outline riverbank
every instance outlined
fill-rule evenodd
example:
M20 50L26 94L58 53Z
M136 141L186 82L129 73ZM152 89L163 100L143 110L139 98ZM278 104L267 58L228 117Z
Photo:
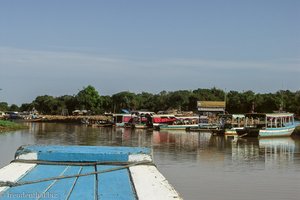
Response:
M103 115L84 116L70 116L52 115L40 115L39 118L35 119L28 119L23 121L32 122L44 122L63 123L74 123L79 124L87 120L87 119L90 121L106 121L111 120L111 117Z
M9 121L4 120L0 120L0 132L4 132L9 131L17 130L26 128L26 126L24 126L24 125Z

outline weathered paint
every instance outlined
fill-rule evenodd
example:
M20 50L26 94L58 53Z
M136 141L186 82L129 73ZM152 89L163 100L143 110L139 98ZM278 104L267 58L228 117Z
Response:
M295 126L289 126L289 127L273 128L268 128L263 130L259 130L259 136L262 137L268 137L285 136L290 136L293 132L295 128Z
M0 195L1 199L13 199L17 194L19 199L53 199L106 199L110 200L117 199L141 199L180 199L179 195L154 166L146 165L139 165L137 166L103 173L65 179L54 180L8 188L2 188ZM58 156L56 161L93 161L97 158L103 159L103 157L97 157L93 154L103 154L111 156L109 161L114 161L113 156L117 156L120 162L119 158L120 151L125 150L120 154L126 155L127 161L131 162L148 161L152 161L152 153L150 149L146 148L110 147L60 146L26 146L19 149L16 155L26 160L26 155L34 159L33 153L36 153L36 158L50 160L54 159L53 155ZM80 166L62 165L53 165L13 163L0 170L0 180L4 181L19 182L36 180L61 176L82 174L87 173L115 168L115 165ZM60 160L63 158L71 158L66 160ZM62 158L62 153L67 154ZM81 155L85 158L78 159Z
M132 184L130 179L130 175L128 171L128 169L121 169L123 170L114 171L106 173L100 174L98 176L98 190L99 194L98 195L99 199L114 200L116 199L121 200L134 200L136 199L136 195ZM116 167L118 166L102 166L98 165L96 170L104 170Z
M131 162L135 162L148 161L152 161L152 159L151 155L143 154L138 154L134 155L129 155L128 161Z
M164 176L153 166L133 166L135 167L130 167L130 170L132 178L134 183L138 198L141 200L151 200L155 199L156 200L181 199L179 195L175 190L168 182Z
M25 193L29 195L27 196L23 196L25 197L20 199L30 199L30 195L42 195L46 189L55 181L47 181L45 182L44 182L33 184L24 185L10 188L3 193L2 198L3 199L12 199L12 196L21 194ZM62 175L62 173L66 168L66 166L50 166L52 167L42 165L38 165L34 168L22 178L21 177L20 182L25 181L38 180L36 179L47 178Z
M72 192L70 196L70 200L87 199L96 199L96 175L89 175L91 176L87 176L79 177ZM90 167L83 167L83 169L81 172L81 174L92 172L96 171L94 170L96 169L92 166L88 166Z
M163 125L159 126L160 129L165 130L186 130L188 128L197 128L198 126L198 124L193 124L189 125Z
M32 169L37 165L35 164L20 163L16 162L17 163L12 163L0 169L0 181L6 181L15 182L19 180L20 179ZM8 188L6 187L0 187L0 193L6 189Z
M142 154L146 154L150 155L152 151L148 148L136 147L106 147L100 146L102 147L94 146L23 146L18 150L16 154L16 158L28 159L32 159L34 158L39 160L56 161L91 161L89 162L97 161L110 162L114 161L119 162L127 162L130 155ZM31 156L36 152L37 156Z
M52 194L56 195L60 199L66 199L71 195L73 188L73 186L75 186L78 180L77 178L68 178L70 179L65 179L57 180L54 185L45 192L47 194L48 191L48 194ZM82 173L82 168L84 167L76 166L70 166L64 174L65 175L73 175Z
M37 157L37 153L35 152L29 152L31 153L26 153L16 156L16 159L20 159L33 160L37 160L38 158Z

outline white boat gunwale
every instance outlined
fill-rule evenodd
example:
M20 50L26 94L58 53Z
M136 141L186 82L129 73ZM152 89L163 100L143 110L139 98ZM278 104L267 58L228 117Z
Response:
M35 160L40 160L52 162L57 162L66 161L65 158L70 158L70 162L92 162L101 160L106 162L111 161L113 166L113 162L152 162L153 149L136 147L102 147L80 146L24 146L16 152L16 159L26 159L30 161ZM129 173L129 179L134 187L134 195L139 199L149 199L153 198L158 199L181 199L181 198L174 188L170 185L164 176L159 172L155 166L151 165L136 165L130 167L122 173ZM17 182L30 175L32 171L37 170L37 166L44 170L42 173L47 177L47 171L53 171L53 168L64 168L65 171L69 171L66 167L72 168L70 165L53 165L33 164L14 162L0 170L0 181L6 181ZM9 188L5 187L0 187L0 196L9 198L8 194L36 191L35 189L40 187L39 182L31 185L29 190L22 190L23 187L28 189L28 185ZM116 194L99 191L99 187L94 188L99 192L95 192L92 194L88 194L89 199L94 199L96 194L113 196L110 195L122 195L120 192L116 192L118 190L122 191L127 185L112 187L109 183L104 183L102 178L102 182L98 182L98 184L86 182L93 185L100 184L103 191L103 186L107 186L109 187L108 191L115 191ZM19 166L17 165L28 166L22 170L12 179L9 173L14 174L17 168L12 166ZM49 192L53 188L63 180L56 181L58 182L42 183L47 185ZM99 174L100 179L105 176L115 176L120 172L112 173ZM118 175L112 179L108 179L115 183L114 180L117 181ZM46 190L42 190L37 192L41 194ZM80 180L84 180L84 176L77 179ZM151 188L144 188L144 184L145 184ZM151 196L145 194L150 192L151 190ZM73 190L72 194L79 191ZM103 155L98 155L100 151ZM83 169L87 169L89 167L83 167ZM143 179L146 174L147 179ZM79 195L78 198L85 197ZM105 165L104 167L109 167L109 165ZM83 191L78 193L82 195ZM94 169L94 167L90 167L90 169ZM64 156L63 154L69 154ZM96 181L96 178L92 179ZM78 180L76 184L79 184Z

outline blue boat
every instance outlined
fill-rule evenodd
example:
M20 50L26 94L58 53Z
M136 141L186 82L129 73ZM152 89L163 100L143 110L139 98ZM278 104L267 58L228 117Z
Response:
M289 136L292 134L296 126L295 123L294 118L294 114L292 113L269 113L265 114L259 113L255 113L253 114L246 114L246 123L244 127L244 129L238 130L237 129L237 134L240 136L251 136L268 137Z
M23 146L18 149L15 155L15 159L11 163L0 170L0 199L77 199L106 199L110 200L161 199L182 199L179 195L152 163L152 152L150 148L130 147L113 147L81 146Z
M266 123L266 127L260 130L259 131L259 136L263 137L278 136L290 136L293 132L296 126L294 120L294 114L290 113L273 113L271 114L266 114L266 119L265 117Z

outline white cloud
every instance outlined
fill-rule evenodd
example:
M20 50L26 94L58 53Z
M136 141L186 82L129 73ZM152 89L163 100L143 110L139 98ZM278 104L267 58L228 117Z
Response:
M103 56L95 54L89 54L73 52L68 52L64 51L60 52L40 51L12 48L0 47L0 68L18 69L26 67L28 71L41 69L45 70L49 69L54 70L71 70L76 68L88 70L92 72L102 71L106 72L122 70L122 71L127 70L131 71L144 69L147 70L159 70L163 72L171 69L174 70L183 71L188 68L195 70L200 68L214 70L214 69L221 70L253 70L260 69L282 71L300 72L299 60L273 61L272 60L266 61L241 61L213 60L199 59L177 58L169 58L156 60L152 59L135 59L126 57L114 56Z
M124 90L137 91L159 92L163 90L194 89L203 87L207 88L215 86L229 90L234 90L275 91L281 89L283 83L287 89L298 90L300 84L298 76L300 71L299 60L295 59L283 59L264 61L241 61L215 60L180 58L151 59L116 56L105 56L101 55L64 51L39 51L4 47L0 47L0 86L5 89L0 93L9 102L21 103L26 96L33 98L39 95L47 94L54 95L72 94L88 84L93 85L100 90L100 93L111 94Z

